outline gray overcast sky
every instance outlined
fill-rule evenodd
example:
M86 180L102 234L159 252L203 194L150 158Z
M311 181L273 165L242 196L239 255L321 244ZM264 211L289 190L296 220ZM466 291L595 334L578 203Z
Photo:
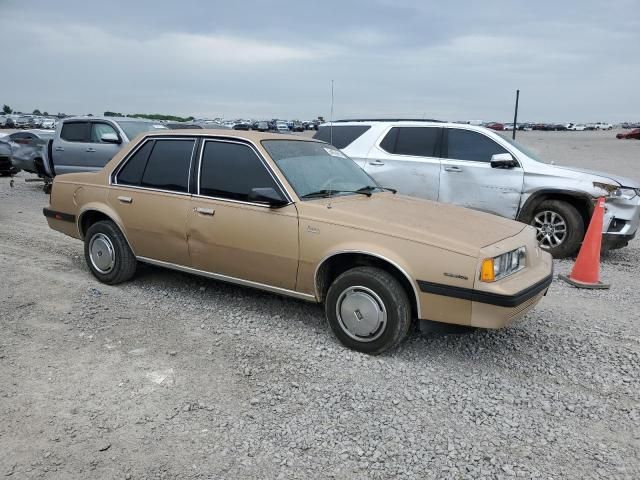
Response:
M0 82L0 101L25 112L35 109L78 114L117 111L126 113L151 112L214 117L295 118L330 116L330 80L335 79L335 118L396 115L448 119L509 120L517 87L521 89L521 119L535 121L607 121L640 120L640 0L594 1L513 1L323 0L299 2L285 1L109 1L0 0L0 30L4 42Z

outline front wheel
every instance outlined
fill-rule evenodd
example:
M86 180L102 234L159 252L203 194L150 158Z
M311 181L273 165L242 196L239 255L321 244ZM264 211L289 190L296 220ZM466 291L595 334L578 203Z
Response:
M124 236L116 224L111 221L98 221L89 227L85 236L85 246L84 250L86 263L94 276L100 281L107 284L117 284L128 280L136 273L137 261Z
M341 274L330 286L325 303L326 317L335 335L345 346L358 351L371 354L380 354L399 345L407 336L411 323L411 308L409 299L406 291L394 276L382 269L371 267L355 267Z
M537 229L537 239L541 248L551 253L554 258L564 258L575 254L580 246L585 232L584 222L581 215L573 205L559 200L545 200L535 208L530 224Z

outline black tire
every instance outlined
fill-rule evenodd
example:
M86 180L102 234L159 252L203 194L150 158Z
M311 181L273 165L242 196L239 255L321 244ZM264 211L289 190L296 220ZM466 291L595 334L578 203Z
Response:
M574 206L564 201L558 200L545 200L536 206L529 223L538 229L539 225L536 221L536 216L546 211L553 212L561 217L564 221L566 225L566 234L562 243L556 246L551 246L543 244L544 240L540 242L541 248L551 253L554 258L565 258L574 255L578 250L584 237L585 231L585 227L583 218Z
M385 352L397 346L407 337L411 324L411 307L408 295L403 287L393 275L381 269L372 267L355 267L345 272L335 279L329 288L325 302L325 311L327 319L334 333L342 344L354 350L375 355ZM383 308L386 313L386 322L368 337L358 337L347 330L337 312L338 302L342 305L345 298L343 294L350 292L368 296L368 300L373 301L379 305L380 300ZM360 314L360 309L356 309L353 315ZM376 299L369 293L374 292Z
M113 285L124 282L130 279L135 273L137 265L137 261L124 236L116 224L109 220L105 220L96 222L89 227L85 236L85 245L84 250L86 263L93 274L100 282ZM93 238L102 242L106 242L105 237L111 244L113 255L113 265L109 268L104 268L102 272L96 264L91 259L90 248Z

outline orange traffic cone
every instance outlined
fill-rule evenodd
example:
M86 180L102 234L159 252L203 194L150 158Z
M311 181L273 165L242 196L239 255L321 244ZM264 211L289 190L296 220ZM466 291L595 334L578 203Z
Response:
M600 282L600 258L605 198L599 198L597 203L575 263L570 276L559 275L559 278L574 286L579 288L598 289L607 289L611 286Z

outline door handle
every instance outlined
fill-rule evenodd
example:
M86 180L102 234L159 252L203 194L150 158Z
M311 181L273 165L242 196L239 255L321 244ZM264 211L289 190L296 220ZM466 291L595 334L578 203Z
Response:
M458 173L463 171L460 167L454 166L448 166L450 167L445 167L445 171L450 172Z
M86 149L86 152L92 153L96 151L94 148L89 147L89 148Z
M377 160L373 162L369 162L370 165L375 166L380 166L385 165L385 163L379 160Z
M214 209L198 207L193 209L195 210L194 211L201 214L206 215L212 216L215 214L215 210Z
M59 147L59 146L55 148L55 151L64 151L64 148L63 147Z
M117 197L120 202L123 203L131 204L132 202L132 198L130 197L123 196L119 196Z

